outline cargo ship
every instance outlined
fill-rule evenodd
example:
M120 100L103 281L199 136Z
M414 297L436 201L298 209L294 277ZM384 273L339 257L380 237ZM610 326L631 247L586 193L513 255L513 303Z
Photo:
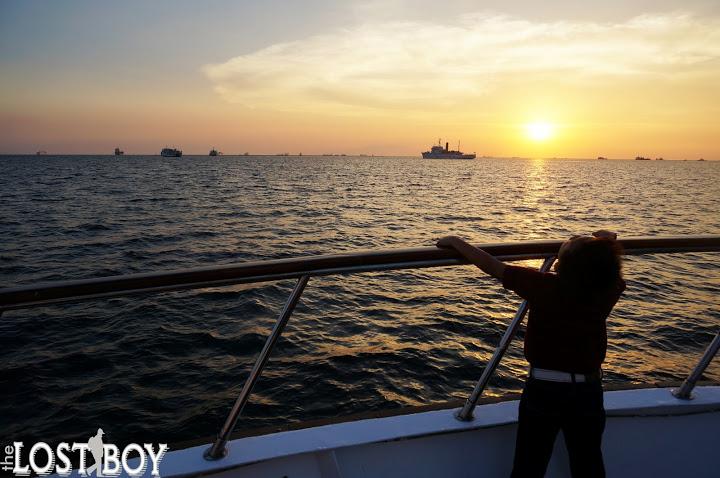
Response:
M476 159L476 153L464 153L459 150L459 144L458 146L458 150L449 150L449 144L447 141L444 148L443 148L439 139L438 144L431 147L431 151L422 152L422 157L426 159Z

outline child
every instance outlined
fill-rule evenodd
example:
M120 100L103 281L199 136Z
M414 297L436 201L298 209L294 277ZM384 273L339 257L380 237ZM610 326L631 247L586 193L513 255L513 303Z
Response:
M626 286L621 274L621 249L614 232L596 231L592 236L574 236L560 247L555 273L543 273L534 269L507 265L485 252L454 236L441 238L436 246L454 248L470 262L492 276L501 280L505 288L512 290L529 302L529 314L523 352L531 367L520 402L513 477L544 477L558 430L563 431L573 477L601 477L605 475L601 446L605 422L600 367L604 360L607 346L606 319Z

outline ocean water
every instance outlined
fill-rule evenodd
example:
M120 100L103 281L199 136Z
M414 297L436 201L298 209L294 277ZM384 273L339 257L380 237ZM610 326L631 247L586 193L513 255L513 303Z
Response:
M0 157L0 286L369 249L430 246L441 236L455 233L476 243L565 237L602 228L613 228L622 236L720 233L720 162L479 159L473 162L369 157L200 157ZM216 435L294 282L285 282L177 292L6 312L0 320L0 437L4 441L84 441L102 426L108 443L179 442ZM340 415L466 399L520 301L471 266L312 278L237 427L242 430ZM605 371L608 384L642 384L682 380L713 337L720 323L720 253L631 256L623 265L628 288L609 319L609 348ZM515 340L491 383L488 397L520 390L526 369L520 339ZM704 378L720 382L720 366L716 361Z

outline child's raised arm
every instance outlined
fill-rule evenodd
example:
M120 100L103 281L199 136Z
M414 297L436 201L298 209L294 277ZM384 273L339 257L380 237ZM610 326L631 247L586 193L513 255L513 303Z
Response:
M436 243L437 247L446 248L452 248L456 250L470 262L488 274L502 281L506 265L501 261L481 249L475 247L458 237L454 236L448 236L442 238Z

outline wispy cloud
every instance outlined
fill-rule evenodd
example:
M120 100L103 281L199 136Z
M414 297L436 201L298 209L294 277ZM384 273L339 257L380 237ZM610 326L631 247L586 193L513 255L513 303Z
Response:
M611 82L623 77L673 78L679 79L700 75L720 75L720 20L713 18L699 18L683 13L644 15L618 23L572 22L536 22L500 15L479 13L461 16L454 24L423 22L376 21L292 42L278 44L216 64L206 65L203 70L221 96L227 101L257 108L312 111L416 110L454 107L476 100L500 88L508 78L542 79L560 82Z

